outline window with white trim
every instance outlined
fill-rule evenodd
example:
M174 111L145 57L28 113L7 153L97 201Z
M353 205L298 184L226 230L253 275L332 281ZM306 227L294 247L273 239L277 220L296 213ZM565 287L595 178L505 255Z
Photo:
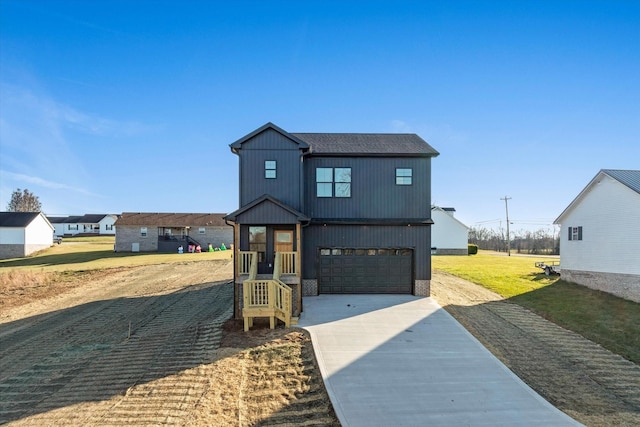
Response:
M396 168L396 185L412 185L412 169L410 168Z
M140 230L140 236L143 237L147 237L147 227L141 227Z
M206 232L206 228L204 227L199 227L198 232L200 234L205 234Z
M582 232L582 226L577 226L575 227L568 227L568 240L581 240L583 239Z
M351 168L316 168L316 197L326 197L347 198L351 197Z
M275 179L277 174L276 173L276 161L274 160L266 160L265 163L265 178L270 179Z

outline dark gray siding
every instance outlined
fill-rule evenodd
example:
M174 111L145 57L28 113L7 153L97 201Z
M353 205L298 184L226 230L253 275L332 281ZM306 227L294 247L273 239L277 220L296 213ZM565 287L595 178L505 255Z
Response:
M243 144L239 151L240 165L240 206L244 206L263 195L268 194L297 210L302 210L301 188L301 171L302 165L298 145L277 132L269 129ZM265 172L264 163L267 159L276 161L276 179L265 179Z
M338 247L343 248L413 248L415 259L415 280L430 280L431 276L430 237L430 226L389 226L367 225L313 225L303 228L303 274L306 279L316 279L317 254L318 248Z
M430 218L430 158L374 157L312 157L305 160L305 208L304 213L313 218L374 218L379 219L408 218L425 219ZM351 167L351 198L316 198L316 167ZM411 168L413 172L413 185L398 186L395 182L396 168Z
M299 221L297 217L276 204L268 202L264 202L239 215L236 219L237 223L246 224L260 225L271 224L295 224Z

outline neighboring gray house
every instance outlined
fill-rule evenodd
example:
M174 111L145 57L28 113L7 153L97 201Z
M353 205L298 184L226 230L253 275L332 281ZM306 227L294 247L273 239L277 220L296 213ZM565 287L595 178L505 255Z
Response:
M598 173L559 216L554 223L561 224L560 241L561 267L561 277L565 280L610 293L621 297L640 302L640 252L637 247L640 240L640 170L622 170L602 169Z
M240 208L226 216L226 220L234 225L236 301L236 317L240 317L240 294L244 277L240 273L243 253L258 252L258 275L273 274L276 252L294 253L298 278L287 282L298 295L315 295L325 293L402 293L428 296L430 292L431 266L431 158L440 154L416 134L310 133L289 133L271 123L263 126L230 145L231 149L239 158Z
M81 234L84 235L115 235L115 222L118 216L114 214L85 214L87 215L77 216L47 217L55 228L55 234L59 236L65 236L69 237Z
M53 234L54 228L42 212L0 212L0 259L23 257L27 256L37 251L49 248L53 243Z
M206 213L141 213L125 212L116 220L115 252L176 252L181 245L186 253L189 244L201 246L203 251L207 250L209 243L214 247L219 247L223 244L228 247L233 242L233 229L224 222L224 214Z

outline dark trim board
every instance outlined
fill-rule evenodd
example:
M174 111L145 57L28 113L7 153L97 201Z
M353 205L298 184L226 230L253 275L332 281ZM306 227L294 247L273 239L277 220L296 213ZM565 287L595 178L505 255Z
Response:
M318 248L316 254L318 278L318 294L414 294L415 264L415 252L413 248L334 248Z

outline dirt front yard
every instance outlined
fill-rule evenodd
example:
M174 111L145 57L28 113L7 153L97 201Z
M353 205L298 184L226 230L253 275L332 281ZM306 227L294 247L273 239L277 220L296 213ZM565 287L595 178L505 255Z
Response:
M166 264L95 272L71 281L47 284L46 290L24 287L19 291L0 288L0 424L21 425L158 425L249 426L254 425L339 426L323 385L307 333L296 328L270 330L263 326L244 334L239 321L227 321L232 312L231 262L226 260ZM435 272L432 284L433 297L520 377L553 404L587 426L640 425L640 367L501 298L483 288L449 275Z

